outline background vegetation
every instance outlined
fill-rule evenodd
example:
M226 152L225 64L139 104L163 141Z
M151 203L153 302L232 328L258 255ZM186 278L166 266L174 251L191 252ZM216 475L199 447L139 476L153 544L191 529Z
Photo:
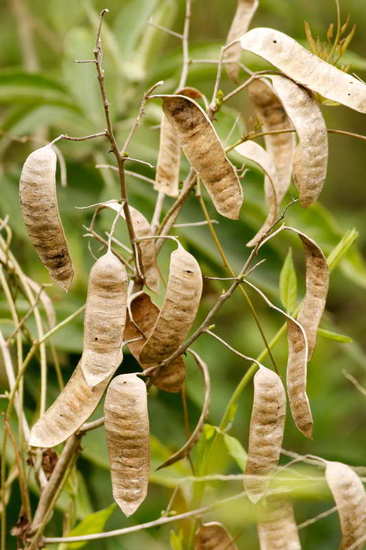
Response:
M113 115L120 143L132 124L144 91L157 80L165 79L166 89L173 90L179 76L181 52L180 41L147 24L150 17L157 23L181 32L184 8L182 0L127 0L83 1L3 0L0 4L0 107L1 217L8 215L14 234L12 248L25 272L38 282L50 282L27 239L18 204L18 182L21 166L27 154L40 142L64 133L82 135L105 129L93 65L76 65L73 60L91 58L98 11L107 6L110 10L105 29L105 65ZM350 336L348 344L321 337L310 365L309 389L315 421L314 441L306 441L288 421L284 447L301 454L309 453L359 466L365 463L365 398L345 377L346 371L363 383L366 377L365 312L366 265L362 253L366 251L366 187L364 183L365 142L331 134L329 175L320 203L304 211L298 204L289 210L287 222L309 233L328 255L347 232L354 227L361 235L333 272L327 312L321 327ZM87 276L92 260L83 226L90 221L90 212L75 208L118 197L118 184L112 172L97 169L95 165L111 162L103 140L83 143L60 143L67 169L67 187L59 187L60 206L78 276L67 298L50 286L59 322L85 302ZM66 487L47 533L60 534L63 511L72 509L75 524L93 511L108 507L113 502L103 430L93 431L85 437L78 469ZM310 22L315 35L325 36L329 23L336 21L334 0L312 1L262 0L254 25L272 26L304 42L304 19ZM191 43L191 58L217 59L235 9L236 0L194 0ZM247 254L245 243L259 226L264 216L262 175L250 170L245 180L247 200L239 222L231 223L220 217L218 231L232 264L238 269ZM208 363L212 377L213 393L209 423L215 426L248 364L205 335L194 345ZM180 396L152 392L150 405L155 467L185 440ZM262 340L241 296L237 293L220 312L215 331L247 355L256 356L262 349ZM107 530L157 518L166 505L177 477L191 474L185 462L153 474L149 497L135 516L127 521L116 508L111 509ZM266 263L255 272L253 280L278 303L279 274L290 245L298 272L299 298L304 290L302 251L295 238L283 235L266 248ZM238 540L238 548L257 549L253 512L244 498L207 516L223 520ZM222 266L206 227L176 229L186 247L199 259L205 275L223 276ZM342 12L358 25L356 35L345 61L362 79L366 70L366 10L359 0L342 0ZM150 102L143 124L129 150L130 155L155 164L159 137L160 104ZM168 549L171 529L163 528L88 544L88 548L141 550L147 544L151 550ZM67 381L79 357L82 344L82 320L80 316L52 337ZM330 494L323 484L307 484L294 493L298 524L333 506ZM335 514L300 531L304 548L330 549L338 546L339 530ZM341 107L323 107L328 126L364 133L364 116ZM156 196L150 184L128 176L131 203L151 217ZM25 381L27 414L31 424L37 418L39 369L35 360ZM246 389L230 433L246 446L251 397L251 388ZM193 64L188 82L210 96L216 71L215 64ZM202 386L194 371L188 376L187 391L192 424L200 412ZM212 472L240 473L240 460L235 462L223 441L212 465ZM269 338L274 334L283 321L254 297L258 314ZM236 110L226 106L217 122L220 135L225 139L236 118ZM215 482L208 485L207 501L223 498L239 486ZM254 127L245 96L241 95L231 104L243 113L242 133ZM179 217L180 224L203 219L194 196ZM13 330L6 302L0 294L0 323L5 336ZM9 506L9 525L16 524L20 497L14 483ZM205 285L203 312L211 304L220 287L210 280ZM273 350L282 373L286 365L287 347L285 338ZM55 373L50 367L47 401L51 403L58 391ZM155 170L129 162L128 169L152 177ZM106 213L97 226L100 233L108 229L112 217ZM164 247L160 266L165 274L170 243ZM27 44L20 25L28 26L34 44ZM122 372L136 368L132 357L126 356ZM183 498L174 509L185 510ZM98 255L98 244L92 241L91 247ZM15 548L14 538L9 537L9 548ZM233 85L224 80L226 91ZM19 15L19 6L27 9Z

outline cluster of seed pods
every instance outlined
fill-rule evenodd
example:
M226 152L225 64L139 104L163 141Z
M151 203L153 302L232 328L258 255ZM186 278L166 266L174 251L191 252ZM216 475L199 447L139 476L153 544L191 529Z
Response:
M129 296L127 272L124 265L110 249L96 261L90 272L85 314L83 352L75 371L58 397L32 428L30 444L39 447L54 447L78 431L97 406L105 391L105 424L114 498L126 516L132 515L146 498L150 470L148 396L146 384L136 373L113 376L122 362L124 343L155 386L164 391L177 392L182 390L186 372L185 360L180 349L193 325L201 302L203 278L197 259L179 244L170 257L169 275L162 306L155 305L148 291L158 292L160 280L154 237L149 222L141 212L129 205L130 215L140 255L141 269L147 288ZM223 57L229 78L238 80L241 48L266 59L283 73L255 78L248 89L257 117L266 133L265 149L250 139L236 147L236 152L259 167L265 175L265 194L269 213L263 225L247 246L261 247L273 228L282 202L293 178L298 189L301 205L307 207L317 200L326 178L328 158L327 128L313 92L361 112L366 113L366 85L311 54L291 38L273 29L259 28L246 32L259 4L258 0L239 0ZM232 220L238 219L244 198L238 172L229 159L212 121L197 101L203 96L196 89L187 88L163 97L163 112L155 186L156 191L174 197L178 197L181 150L205 187L218 213ZM257 524L261 550L296 550L301 548L292 506L289 501L268 495L271 478L277 470L281 452L286 414L286 392L279 375L261 365L254 377L254 396L250 425L244 488L250 501L264 505L267 513ZM20 180L20 202L29 237L43 263L56 283L68 291L73 278L73 269L57 204L55 175L56 155L50 144L33 152L25 161ZM312 437L313 419L306 390L308 362L315 347L318 327L325 308L329 282L327 262L319 246L304 233L289 227L282 227L298 235L304 247L306 260L306 292L297 320L287 314L289 352L287 370L287 392L294 423L305 436ZM353 470L341 463L327 462L326 479L338 507L343 537L342 548L362 548L358 543L366 533L366 495L361 481ZM202 523L195 534L196 550L236 550L236 543L221 523ZM202 413L196 428L184 447L161 466L166 466L186 456L198 439L208 411L211 379L206 364L192 351L193 356L203 375L206 389ZM117 200L99 204L97 209L108 208L124 216Z

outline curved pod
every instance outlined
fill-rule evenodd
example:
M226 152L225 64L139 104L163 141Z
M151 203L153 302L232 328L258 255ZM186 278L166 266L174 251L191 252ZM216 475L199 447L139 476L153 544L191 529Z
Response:
M191 99L183 96L164 96L163 103L164 112L176 131L183 150L191 165L198 174L209 193L217 211L222 215L232 219L238 219L243 200L243 195L240 181L234 168L227 158L221 142L212 124L205 113L198 104Z
M24 221L30 240L35 248L38 255L54 281L67 292L70 288L74 273L58 208L55 177L56 171L57 157L51 145L47 145L32 152L25 161L20 178L20 202Z
M254 378L254 398L250 423L247 464L246 465L244 487L250 500L256 504L266 492L270 476L274 473L278 465L283 437L286 412L286 396L281 380L277 374L261 365Z
M225 527L220 522L208 522L210 523L205 523L200 526L196 533L195 550L237 550L237 545L233 541Z
M109 376L119 365L123 357L122 353L123 333L126 319L127 285L127 274L124 266L112 252L108 251L96 261L90 272L84 324L84 341L81 365L87 383L91 386L95 386Z
M271 497L266 502L264 519L259 522L257 527L260 545L260 550L301 550L301 544L295 518L292 504L287 500Z
M133 514L145 499L147 493L150 467L149 440L149 423L147 405L147 395L145 383L134 374L126 374L115 377L109 386L106 396L104 409L105 413L105 424L112 480L113 497L125 515L129 516Z
M240 41L242 49L247 50L265 59L280 70L291 79L328 99L342 104L362 113L366 113L366 85L356 78L342 71L311 53L288 35L271 28L255 28L243 35Z

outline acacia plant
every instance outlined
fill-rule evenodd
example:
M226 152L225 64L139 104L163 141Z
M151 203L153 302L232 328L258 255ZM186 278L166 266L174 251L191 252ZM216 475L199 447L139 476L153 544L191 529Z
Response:
M121 143L112 113L104 63L112 39L105 25L109 10L103 9L96 21L96 39L91 58L78 60L80 72L84 63L94 67L100 96L106 126L86 136L59 135L36 146L24 162L20 177L20 208L29 240L55 284L66 292L78 281L78 267L73 265L73 247L68 245L73 227L63 228L63 208L58 206L56 190L56 162L64 163L63 142L69 141L76 150L80 142L98 141L99 158L108 154L110 161L97 164L99 170L118 177L119 193L82 206L90 222L85 231L95 263L89 271L86 302L57 324L53 301L66 303L70 295L53 293L27 275L12 247L11 219L5 216L1 223L0 252L0 282L8 307L11 329L0 333L0 347L6 379L1 471L1 550L9 547L8 529L23 550L78 548L90 542L119 536L128 549L134 533L155 528L157 548L216 550L247 548L247 527L256 523L260 549L300 550L300 530L296 520L296 503L307 490L307 498L334 499L332 508L300 524L302 529L336 511L339 517L339 534L329 533L329 540L341 540L342 549L362 549L366 540L366 495L358 469L329 457L311 453L321 409L314 414L308 380L317 375L308 365L316 349L328 293L330 272L340 265L356 237L351 231L334 248L323 251L309 224L305 229L287 220L293 212L301 212L317 203L327 176L329 132L366 140L365 136L327 128L322 107L330 102L366 114L366 84L341 65L351 37L338 12L338 25L328 30L328 50L314 39L309 25L305 26L312 52L286 34L272 28L249 28L261 3L257 0L239 0L227 41L216 59L193 59L190 50L190 29L195 3L186 0L182 34L156 23L154 29L180 39L183 51L180 75L151 84L143 94L137 115ZM241 267L233 267L217 226L225 217L228 228L246 219L246 185L254 171L264 178L265 209L246 247L236 235ZM82 513L83 465L88 456L89 434L99 431L98 452L108 453L110 506ZM212 342L234 354L245 371L221 412L221 421L209 423L210 403L215 401L208 349ZM287 254L281 272L279 292L268 290L258 274L274 242L283 242L288 249L288 240L302 248L305 297L298 303L293 255ZM264 345L257 358L250 357L250 339L243 333L240 350L220 335L220 311L241 298ZM82 352L66 385L53 337L67 326L71 327L84 314ZM162 421L153 402L166 400L166 394L180 394L182 407L177 439L187 438L183 445L160 442L150 432ZM159 112L160 143L153 166L144 158L134 158L129 150L150 113ZM198 64L215 66L211 97L191 85L190 70ZM154 212L142 211L131 199L131 179L140 180L154 199ZM218 272L211 266L204 249L187 238L186 231L206 230L204 245L212 242L221 263ZM298 441L309 439L306 456L286 449L285 421L298 431ZM269 341L258 306L271 309L284 324ZM237 99L249 97L252 129L244 131ZM37 405L30 417L26 407L33 369L41 373L33 390ZM8 525L9 504L16 489L20 500L17 524ZM229 434L239 416L250 419L248 437ZM200 409L194 428L190 428L190 385ZM287 334L287 362L274 356L274 347ZM192 204L201 217L188 223L176 223ZM154 484L161 485L167 502L163 512L155 502ZM54 366L59 389L49 396L50 365ZM243 62L242 51L261 57L262 68L255 69L256 61ZM107 531L104 526L112 511L121 527ZM252 387L253 401L239 406L240 397ZM152 515L146 523L138 514L143 502ZM230 134L223 136L220 120L231 120ZM106 233L101 232L100 218L111 211L109 219ZM232 524L230 514L238 505L243 517ZM222 92L224 73L231 80L231 91ZM346 337L322 330L333 342ZM154 179L144 173L145 168L156 171ZM223 447L230 460L222 462ZM156 529L170 524L170 531ZM89 419L99 405L97 416Z

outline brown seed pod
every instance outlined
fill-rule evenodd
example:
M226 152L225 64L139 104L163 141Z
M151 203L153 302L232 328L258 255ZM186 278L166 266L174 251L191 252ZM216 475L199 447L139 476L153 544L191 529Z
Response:
M197 353L192 350L190 352L193 356L197 365L203 374L205 390L204 400L200 417L194 430L191 435L182 448L175 453L167 460L156 469L159 470L173 464L182 459L188 456L191 450L199 439L201 433L209 412L211 389L210 377L208 368L206 364Z
M282 314L287 318L288 330L288 357L286 377L288 394L291 412L295 423L297 427L306 437L311 438L312 436L313 419L309 401L306 390L307 382L308 344L305 331L301 324L293 317L273 304L261 290L247 280L246 284L256 291L265 301L269 307Z
M29 445L37 447L53 447L63 442L80 428L93 412L100 400L108 384L110 377L92 388L86 382L79 362L74 372L66 385L54 402L32 428Z
M301 550L301 544L298 532L292 504L287 500L271 497L267 501L264 510L263 519L258 524L258 533L261 550Z
M237 546L232 539L225 527L220 522L208 522L210 523L205 523L200 526L196 533L195 550L237 550Z
M306 260L306 293L298 316L298 320L303 327L307 336L309 352L309 358L310 358L316 345L317 333L321 318L324 312L329 286L329 271L326 258L317 243L311 239L305 234L290 227L283 228L289 230L298 235L302 242L304 247Z
M179 191L179 177L180 169L181 149L178 134L163 112L161 120L160 137L160 145L157 163L155 183L154 188L158 191L162 192L169 196L176 197ZM199 99L203 96L200 91L194 88L187 87L176 92L178 95L182 95L194 99Z
M148 221L140 211L130 205L129 204L129 209L135 234L137 239L145 239L138 242L138 246L140 251L141 267L145 279L145 283L152 291L158 291L159 287L160 276L157 264L155 243L155 239L147 239L147 237L151 237L152 235L151 227ZM124 219L124 215L119 202L112 200L98 205L98 210L104 208L108 208L118 213L119 212Z
M71 285L74 273L58 208L55 176L56 172L57 156L50 144L32 152L25 161L20 178L20 201L24 222L30 239L42 262L48 270L52 279L62 288L68 292Z
M295 152L293 170L294 179L299 191L302 206L307 207L317 200L321 192L327 174L328 156L328 135L325 122L319 106L312 96L304 89L287 78L280 76L271 77L274 90L278 96L295 128L299 139L299 143Z
M198 174L209 193L217 211L222 215L232 219L238 219L243 200L243 195L239 179L233 166L226 157L224 149L214 127L201 107L190 98L176 95L164 96L163 105L164 112L176 131L184 152L193 168Z
M245 473L246 477L244 483L244 487L250 500L255 503L265 494L270 476L276 469L279 460L284 430L286 411L286 395L280 377L271 370L261 366L254 377L254 398L250 424L247 464Z
M239 41L226 48L224 56L224 61L232 61L232 63L226 63L226 70L229 78L235 82L238 80L239 72L239 67L238 63L240 59L241 49L239 39L248 29L257 9L259 4L259 0L238 0L237 7L227 39L226 43L229 44L237 39Z
M128 315L124 336L124 340L127 341L140 338L140 340L129 342L128 347L130 351L141 365L144 369L145 365L140 362L140 353L148 337L151 333L154 327L160 312L159 308L153 303L147 294L143 293L134 298L130 306L130 311L133 319ZM180 356L151 376L151 382L160 389L170 392L179 392L184 384L186 370L183 357Z
M243 35L240 41L242 49L249 51L264 58L290 78L298 83L330 100L340 103L362 113L366 113L366 85L358 79L342 71L311 53L292 38L282 32L269 28L255 28Z
M361 550L364 546L366 538L366 495L364 487L360 479L354 471L348 466L342 463L336 462L327 462L326 469L326 480L335 500L338 510L339 517L341 525L342 537L341 549Z
M90 272L84 326L84 337L83 352L81 360L81 365L86 382L91 386L95 386L111 375L122 361L122 351L123 333L126 320L127 303L127 274L124 266L110 250L96 261Z
M105 426L111 471L113 496L123 513L127 516L132 515L142 503L147 494L150 465L149 438L149 422L147 404L146 384L134 374L125 374L114 378L107 391L104 408L105 414Z
M152 366L157 365L174 353L183 342L196 317L202 293L202 274L198 263L193 256L189 253L179 244L177 249L171 255L168 282L164 302L152 331L142 349L140 355L140 359L143 364Z
M276 168L272 159L268 152L263 149L260 145L253 141L247 140L235 148L238 153L245 158L259 166L260 169L266 174L265 183L265 188L266 200L268 208L268 214L264 223L255 236L247 244L248 247L256 246L273 225L278 216L278 195L277 197L278 182Z
M268 81L264 79L257 79L252 82L248 88L249 95L251 100L254 105L256 114L264 132L280 131L285 130L292 129L293 125L287 115L282 103L274 92L272 87ZM296 146L296 135L292 132L287 133L266 135L264 138L266 149L271 156L277 172L277 194L278 204L280 205L289 187L291 182L293 159Z

